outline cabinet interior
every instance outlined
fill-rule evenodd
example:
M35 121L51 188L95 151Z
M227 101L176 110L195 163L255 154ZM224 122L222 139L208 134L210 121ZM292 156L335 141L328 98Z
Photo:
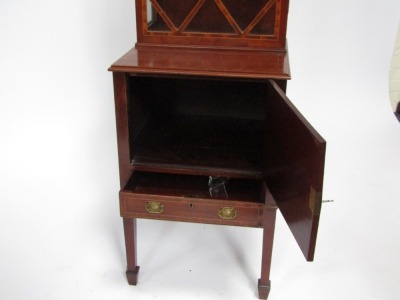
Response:
M171 173L261 179L264 155L265 125L265 111L268 89L268 83L264 81L229 80L218 80L210 79L131 76L128 81L128 106L129 138L131 161L132 166L137 170Z

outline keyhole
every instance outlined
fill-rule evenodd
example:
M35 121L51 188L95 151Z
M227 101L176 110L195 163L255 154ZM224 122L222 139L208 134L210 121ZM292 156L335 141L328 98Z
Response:
M191 202L189 205L189 208L193 209L191 208L193 208L193 204Z

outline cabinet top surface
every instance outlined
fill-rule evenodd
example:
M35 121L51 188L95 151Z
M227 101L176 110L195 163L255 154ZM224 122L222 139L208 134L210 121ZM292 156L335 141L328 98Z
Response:
M113 64L108 71L147 74L183 75L204 76L231 77L268 79L266 78L283 79L290 79L290 71L287 51L269 51L259 52L247 51L196 49L145 47L147 48L133 48Z

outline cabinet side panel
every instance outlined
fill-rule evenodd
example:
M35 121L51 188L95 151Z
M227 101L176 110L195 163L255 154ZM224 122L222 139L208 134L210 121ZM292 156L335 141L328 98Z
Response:
M113 72L114 89L115 109L118 146L119 167L120 177L120 185L122 189L127 182L130 176L130 162L129 139L128 124L127 101L127 82L125 73Z

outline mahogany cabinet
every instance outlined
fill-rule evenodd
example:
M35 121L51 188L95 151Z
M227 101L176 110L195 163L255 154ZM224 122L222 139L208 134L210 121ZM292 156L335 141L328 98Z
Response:
M325 142L285 95L286 83L290 76L287 50L285 46L288 0L254 0L250 4L243 0L136 0L138 41L137 45L111 66L114 83L120 177L120 210L124 223L127 260L127 277L130 284L137 285L139 268L136 253L136 218L254 227L263 229L261 275L258 284L259 299L267 299L270 288L270 270L276 209L280 210L307 260L313 260L321 205L325 154Z

